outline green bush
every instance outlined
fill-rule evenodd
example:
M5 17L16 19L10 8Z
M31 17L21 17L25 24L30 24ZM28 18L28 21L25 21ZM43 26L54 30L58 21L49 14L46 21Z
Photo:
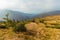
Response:
M0 25L0 28L3 29L8 28L5 26Z
M19 24L21 25L17 25L14 29L15 32L26 32L27 31L24 25L25 24Z

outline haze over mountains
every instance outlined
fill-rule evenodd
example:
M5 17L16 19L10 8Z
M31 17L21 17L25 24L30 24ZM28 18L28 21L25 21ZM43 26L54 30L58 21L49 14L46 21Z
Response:
M0 10L0 15L1 13L0 17L0 20L3 20L1 19L6 17L5 16L8 12L9 16L9 20L10 19L14 20L12 19L19 20L24 20L29 19L35 15L36 14L29 14L17 11L9 10Z
M39 18L43 17L48 16L60 15L60 10L54 10L56 11L52 11L43 13L38 14L35 16L33 17Z
M0 20L4 20L2 19L6 17L5 16L8 12L9 14L9 18L13 20L13 19L18 20L24 20L32 18L39 18L47 16L58 15L60 15L60 10L59 10L48 12L36 14L30 14L17 11L9 10L0 10L0 15L1 13L0 18Z

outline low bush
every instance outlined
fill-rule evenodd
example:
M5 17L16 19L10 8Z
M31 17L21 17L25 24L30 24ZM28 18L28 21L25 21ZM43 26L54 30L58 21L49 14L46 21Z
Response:
M25 24L19 24L21 25L17 25L15 28L14 26L14 31L17 32L26 32L27 31L24 25Z

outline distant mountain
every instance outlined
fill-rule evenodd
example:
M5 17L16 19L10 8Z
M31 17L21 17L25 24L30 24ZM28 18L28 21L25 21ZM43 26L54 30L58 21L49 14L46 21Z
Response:
M8 12L9 14L9 19L14 20L12 19L19 20L24 20L32 18L39 18L47 16L60 15L60 10L59 10L48 12L37 14L30 14L22 12L10 10L0 10L0 20L3 20L3 18L7 17L5 16Z
M14 20L12 19L19 20L24 20L29 19L34 16L34 14L30 14L17 11L7 10L0 10L0 20L3 20L1 19L6 17L5 16L8 12L9 14L9 19Z
M34 18L39 18L47 16L59 15L60 15L60 10L55 10L57 11L53 11L42 13L38 14L32 18L36 17Z

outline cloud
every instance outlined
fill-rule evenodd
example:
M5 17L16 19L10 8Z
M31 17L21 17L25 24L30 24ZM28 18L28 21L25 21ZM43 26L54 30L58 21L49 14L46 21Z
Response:
M10 7L14 7L12 6L16 3L14 2L10 2L6 0L0 0L0 9L4 9Z
M47 11L55 10L56 9L60 9L60 1L58 0L0 0L0 9L8 9L20 11L28 13L37 13Z
M52 0L45 0L45 3L44 8L47 10L52 10L54 7L54 1Z

